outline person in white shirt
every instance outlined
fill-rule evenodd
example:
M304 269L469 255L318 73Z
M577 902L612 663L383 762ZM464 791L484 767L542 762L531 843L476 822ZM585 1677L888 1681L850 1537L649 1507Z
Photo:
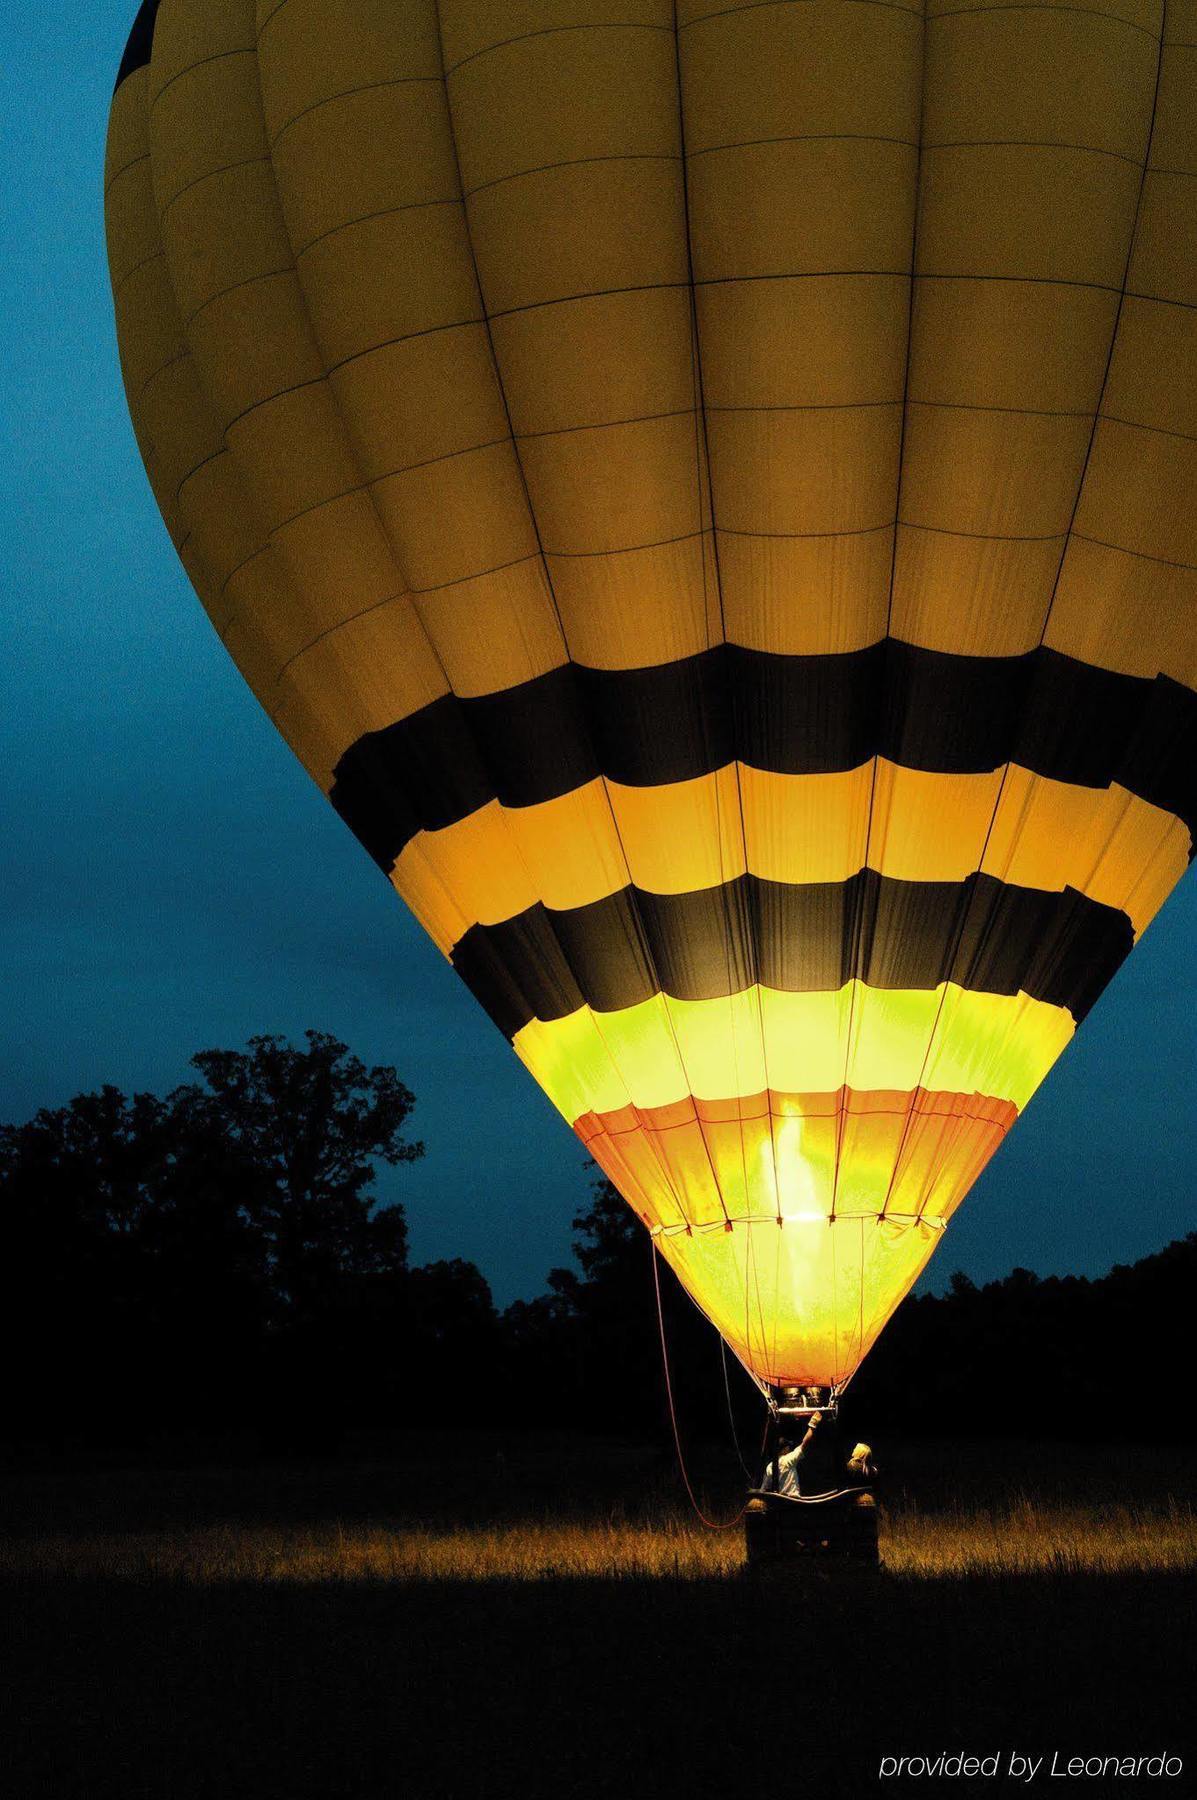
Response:
M821 1421L821 1414L817 1412L811 1416L804 1436L798 1444L784 1453L780 1451L769 1461L760 1485L760 1491L792 1498L800 1496L799 1466L813 1439L817 1428Z

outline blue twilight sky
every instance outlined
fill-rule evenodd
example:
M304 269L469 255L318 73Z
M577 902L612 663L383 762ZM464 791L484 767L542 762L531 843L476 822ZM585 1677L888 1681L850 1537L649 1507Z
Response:
M426 1161L386 1181L407 1206L415 1257L461 1255L477 1261L501 1301L541 1291L545 1270L568 1255L570 1218L586 1187L581 1149L273 731L218 643L172 552L140 466L120 389L104 258L100 190L107 101L136 0L64 0L52 7L19 7L10 19L1 111L0 186L5 252L0 277L4 353L1 531L6 650L0 669L0 1118L18 1119L104 1081L163 1091L184 1078L192 1050L315 1025L339 1034L368 1061L392 1061L420 1099L414 1124L427 1143ZM983 1280L1021 1263L1041 1272L1095 1272L1146 1253L1197 1224L1193 1202L1197 882L1182 885L978 1185L937 1258L935 1282L959 1266Z

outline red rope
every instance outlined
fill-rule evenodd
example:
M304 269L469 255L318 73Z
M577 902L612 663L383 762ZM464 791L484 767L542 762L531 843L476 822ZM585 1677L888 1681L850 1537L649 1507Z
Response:
M659 1272L659 1260L654 1239L650 1238L650 1252L652 1256L657 1313L665 1384L676 1456L682 1481L694 1512L704 1526L713 1531L731 1530L740 1523L747 1511L748 1499L732 1519L724 1522L714 1521L707 1516L700 1505L689 1477L682 1448L674 1401L663 1311Z

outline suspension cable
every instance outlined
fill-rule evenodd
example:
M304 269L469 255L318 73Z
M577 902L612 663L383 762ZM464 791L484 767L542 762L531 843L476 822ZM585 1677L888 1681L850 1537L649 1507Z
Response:
M682 1481L694 1512L704 1526L711 1531L723 1531L732 1529L740 1523L746 1513L749 1502L748 1497L732 1519L723 1522L713 1520L703 1511L691 1482L683 1453L674 1400L660 1283L659 1259L655 1241L650 1237L650 1253L652 1257L655 1294L664 1379L676 1457Z

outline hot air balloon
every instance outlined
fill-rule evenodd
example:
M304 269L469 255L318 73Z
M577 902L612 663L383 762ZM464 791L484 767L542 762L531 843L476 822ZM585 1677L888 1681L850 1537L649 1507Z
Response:
M120 66L107 142L106 211L120 356L136 434L167 529L220 637L272 721L648 1230L680 1280L762 1388L842 1392L976 1179L1190 861L1197 807L1197 21L1191 0L1087 0L1086 5L827 0L146 0Z

